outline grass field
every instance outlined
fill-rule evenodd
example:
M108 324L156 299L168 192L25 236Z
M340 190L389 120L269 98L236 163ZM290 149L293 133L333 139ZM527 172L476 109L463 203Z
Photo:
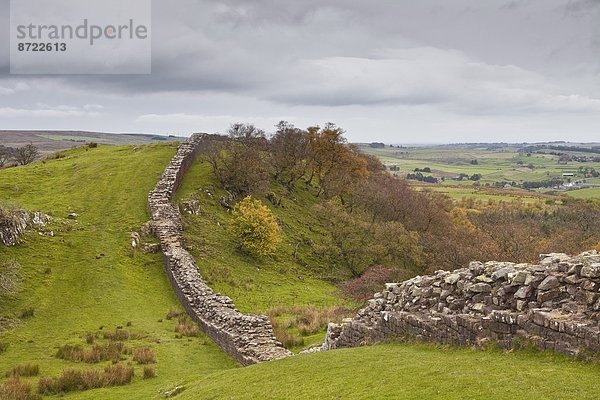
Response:
M39 364L41 375L57 375L64 368L102 367L105 363L90 365L60 360L55 357L58 347L68 343L85 345L85 334L92 332L115 330L116 326L144 335L142 339L127 342L128 347L149 346L157 353L156 379L141 380L141 366L136 366L136 377L130 386L76 393L66 396L73 399L156 398L158 388L167 388L185 383L210 372L236 367L235 363L206 338L175 339L174 322L164 319L167 312L179 304L164 273L160 254L129 254L129 234L147 220L146 197L175 151L175 147L167 145L151 145L135 150L131 147L101 147L87 151L81 148L69 151L66 158L0 171L0 199L16 203L28 209L46 212L63 220L71 211L81 215L72 229L60 231L61 224L55 225L56 237L41 236L34 232L28 233L23 244L12 248L0 247L1 259L15 258L22 267L24 278L22 289L15 298L1 301L1 315L17 318L22 309L33 308L33 317L22 320L16 328L2 332L0 342L8 344L8 350L0 356L0 370L2 374L17 364L28 362Z
M240 369L218 372L200 379L181 394L180 399L392 399L561 399L597 399L600 388L600 367L596 364L586 364L557 355L519 351L511 353L419 345L390 344L305 355Z

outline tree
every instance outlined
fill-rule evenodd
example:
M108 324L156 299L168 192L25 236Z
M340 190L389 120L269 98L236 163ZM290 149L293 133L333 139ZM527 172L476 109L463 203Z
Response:
M3 167L7 165L13 158L13 153L7 148L3 146L0 146L0 167Z
M0 261L0 298L4 296L10 295L14 293L18 286L20 278L20 267L18 263L14 260L6 260L4 261Z
M331 123L327 123L323 129L316 126L308 128L308 162L310 170L310 176L307 182L312 182L315 177L318 181L319 187L318 196L324 193L326 197L339 196L343 201L352 193L354 184L369 174L368 168L369 164L368 160L359 153L356 147L346 145L346 140L343 136L344 130Z
M230 138L243 143L249 146L255 146L264 147L266 140L265 132L252 124L240 123L235 123L230 126L227 132Z
M223 142L215 141L208 144L205 153L207 161L211 164L213 171L225 189L230 190L241 195L252 194L261 194L265 192L268 187L270 181L269 177L270 171L269 165L266 160L266 154L256 147L240 142L235 141Z
M311 174L307 182L312 182L315 177L321 180L336 166L337 162L341 155L341 151L345 148L346 139L343 136L344 131L332 123L328 123L322 129L318 126L308 127L308 137L309 142L308 145L309 150L308 159Z
M317 206L316 210L322 217L323 222L328 234L321 246L321 250L330 261L343 267L354 277L359 277L369 266L380 264L404 270L416 271L423 263L423 250L418 243L419 237L417 233L407 231L401 223L392 221L377 223L366 213L359 211L350 212L330 201Z
M328 199L337 195L344 204L348 198L352 195L358 182L365 178L369 175L367 159L362 156L354 146L346 147L339 149L339 156L333 168L329 170L326 174L322 176L320 184L322 191Z
M260 200L247 196L234 207L233 214L232 228L234 233L239 239L241 248L254 255L263 256L274 254L278 245L282 242L281 231L274 216L268 207L263 204Z
M306 160L308 148L308 140L306 132L285 121L281 121L276 125L277 131L270 140L269 147L271 155L271 163L273 167L274 177L289 188L292 188L297 181L304 175L307 169Z
M26 165L31 163L37 158L39 154L39 149L31 143L16 149L14 155L14 159L21 165Z

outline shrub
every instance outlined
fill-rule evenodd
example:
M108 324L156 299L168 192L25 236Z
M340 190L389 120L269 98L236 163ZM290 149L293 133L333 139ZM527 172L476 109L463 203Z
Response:
M251 253L256 255L263 256L273 254L281 241L281 230L273 214L260 200L254 199L250 196L249 195L234 207L232 228L235 235L239 238L241 247Z
M96 142L90 142L89 144L88 142L88 147L91 148L96 148L98 147L98 143Z
M198 325L186 317L180 317L174 331L178 333L182 336L195 337L199 336L200 332Z
M14 159L16 160L18 164L25 165L32 163L40 154L39 149L31 143L16 149L13 155Z
M138 348L134 350L133 355L133 360L137 362L139 364L151 364L156 362L156 358L155 353L153 350L147 347L143 347L145 348Z
M376 265L368 268L361 276L350 280L340 285L340 289L344 295L354 300L361 301L365 301L371 298L377 292L382 290L385 283L394 282L401 282L410 278L411 274L404 270L389 267L381 265Z
M31 385L27 383L20 380L18 376L14 376L10 378L0 386L0 399L21 400L37 400L41 397L34 393L33 392Z
M283 327L279 326L274 326L274 333L278 341L281 342L284 347L289 349L290 348L304 345L304 339L301 337L292 333L288 332L288 330Z
M156 377L156 373L154 368L147 366L146 365L143 369L143 379L148 379Z
M277 307L272 309L267 312L272 324L276 338L287 348L296 346L300 346L304 344L303 336L313 335L325 329L329 322L338 322L345 317L354 314L354 311L344 307L336 306L320 309L310 306L306 307L296 306L294 307ZM301 336L291 332L295 328Z
M37 376L39 373L39 365L28 363L23 364L19 364L14 367L9 371L6 374L7 377L24 377Z

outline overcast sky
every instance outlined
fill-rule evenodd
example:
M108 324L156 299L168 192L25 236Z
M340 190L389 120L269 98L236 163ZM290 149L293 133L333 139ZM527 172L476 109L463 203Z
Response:
M57 129L178 134L225 131L231 122L251 122L268 131L282 118L302 127L332 121L344 128L350 141L380 141L395 143L570 140L600 142L600 0L360 0L228 0L157 0L152 2L152 74L135 76L9 76L8 29L0 37L0 129ZM8 0L0 0L0 24L8 27Z

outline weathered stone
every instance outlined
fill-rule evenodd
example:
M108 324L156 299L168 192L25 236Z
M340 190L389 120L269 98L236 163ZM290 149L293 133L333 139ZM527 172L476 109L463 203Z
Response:
M527 299L532 295L533 291L534 290L532 286L523 286L514 294L514 298L519 299Z
M600 311L600 299L594 303L593 307L591 308L595 311Z
M580 287L584 290L597 292L600 285L598 282L595 282L589 279L585 279L580 283Z
M444 282L451 285L455 285L459 280L460 279L460 275L458 274L449 274L444 280Z
M554 276L550 275L551 276L547 276L538 286L537 289L540 290L548 290L553 289L561 285L558 279Z
M526 279L524 284L526 285L530 285L534 287L538 287L536 286L545 279L546 275L542 273L537 272L534 274L529 274Z
M469 286L468 290L475 293L487 293L491 292L491 287L489 284L485 283L477 283Z
M476 282L491 283L495 280L485 275L480 275L475 278Z
M529 275L527 272L523 271L518 271L514 276L511 281L511 284L514 285L524 285L527 278Z
M593 278L599 278L600 276L600 262L592 262L594 263L590 263L586 264L581 268L580 275L584 277Z
M537 295L537 302L539 303L543 303L561 296L561 291L556 289L550 289L552 290L544 291L539 291Z

